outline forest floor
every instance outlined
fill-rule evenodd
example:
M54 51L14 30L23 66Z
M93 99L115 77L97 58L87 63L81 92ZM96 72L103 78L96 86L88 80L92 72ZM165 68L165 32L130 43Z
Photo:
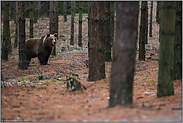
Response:
M81 49L77 48L78 26L77 20L78 16L75 19L75 46L69 46L70 36L70 16L68 16L68 21L63 24L63 17L59 15L59 38L57 44L57 56L49 58L49 65L40 66L37 58L32 59L30 65L27 70L22 70L18 69L18 49L12 47L12 53L9 57L8 61L1 60L1 72L5 80L1 82L1 121L5 121L9 122L14 121L18 122L22 121L43 122L70 122L117 122L128 122L167 121L182 121L182 80L174 80L174 95L160 98L157 98L158 67L159 53L159 26L156 22L155 17L156 3L154 3L153 18L153 37L148 37L148 46L146 46L146 61L138 61L138 50L137 51L134 80L133 93L133 105L119 106L112 108L108 108L110 95L109 94L109 86L111 66L111 62L105 62L106 78L99 81L88 81L88 69L83 61L88 60L87 51L88 53L87 46L87 16L83 16L83 48ZM78 81L79 81L88 89L86 90L71 92L67 92L67 87L66 76L71 72L79 75ZM49 18L45 18L37 21L39 22L34 24L34 37L40 37L49 33ZM10 21L11 35L13 35L15 31L15 24ZM28 28L29 26L29 21L26 21L26 38L29 34ZM62 47L65 47L66 51L62 52ZM40 76L44 76L42 80L38 80ZM14 42L14 38L12 38L12 43ZM136 48L138 49L138 43Z

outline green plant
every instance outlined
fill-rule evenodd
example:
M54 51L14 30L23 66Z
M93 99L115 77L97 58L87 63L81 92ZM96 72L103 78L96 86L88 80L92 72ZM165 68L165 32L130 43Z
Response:
M76 50L74 51L72 52L74 53L78 53L80 51Z
M151 82L155 82L155 79L150 79Z

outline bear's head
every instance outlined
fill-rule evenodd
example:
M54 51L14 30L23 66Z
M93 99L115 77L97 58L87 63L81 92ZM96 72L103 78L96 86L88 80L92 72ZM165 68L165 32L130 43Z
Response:
M43 43L45 47L52 47L56 44L57 38L57 33L53 34L48 34L44 37L43 42Z

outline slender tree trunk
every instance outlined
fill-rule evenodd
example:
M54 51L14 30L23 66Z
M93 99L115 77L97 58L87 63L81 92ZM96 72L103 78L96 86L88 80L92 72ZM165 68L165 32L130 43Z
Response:
M9 39L10 41L9 36L9 9L10 3L6 1L5 3L4 1L5 5L5 9L3 15L3 19L4 17L3 22L3 39L2 54L2 59L8 61L8 57L9 49L10 45L9 47Z
M37 18L38 20L41 16L41 1L38 1L38 9L37 7L38 11L38 18Z
M152 17L153 5L153 1L151 1L151 5L150 16L150 20L149 33L149 37L152 37Z
M11 1L11 16L10 14L11 19L15 20L14 21L15 24L16 18L16 2L15 1Z
M114 38L114 1L111 1L110 4L110 22L111 36L110 38L111 42L111 46L113 46Z
M83 11L82 13L83 4L82 6L83 2L79 2L79 33L78 40L79 38L78 42L78 46L81 47L82 47L82 15Z
M30 38L33 38L33 27L34 19L33 21L34 17L34 5L33 1L30 1L30 15L29 13L30 19ZM36 19L36 18L35 17L35 19Z
M114 44L113 59L111 72L110 89L110 94L109 107L113 107L118 104L124 105L127 104L132 104L133 102L133 81L135 64L136 48L137 37L138 29L138 24L139 6L139 2L128 2L124 1L126 2L117 2L117 6L116 19L117 23L116 24L116 40Z
M156 22L160 24L160 17L161 13L160 15L161 11L161 2L163 1L157 1L157 5L156 16Z
M57 8L56 10L57 6L56 4L58 4L58 3L54 1L50 1L50 34L51 34L57 33L58 36L58 17ZM52 52L52 56L53 54L55 57L56 53L56 44L53 48Z
M145 22L145 44L148 44L148 4L146 4L145 11L146 11Z
M58 36L58 26L59 28L58 23L58 1L56 1L55 4L55 20L56 18L55 23L56 28L55 33L57 33ZM57 38L58 38L58 37L57 36Z
M111 43L110 38L111 40L111 36L110 32L111 34L110 25L110 2L108 1L106 2L105 3L105 20L104 18L105 22L105 31L104 29L105 35L105 61L111 61Z
M182 77L182 1L177 1L176 4L176 16L175 31L174 47L174 80L180 80Z
M68 21L67 20L67 1L64 1L64 11L63 9L64 13L64 22Z
M50 17L50 11L49 13L50 7L50 3L51 2L47 1L45 3L45 11L44 12L46 13L46 17Z
M145 50L145 44L146 40L145 42L146 38L146 17L147 5L147 1L142 1L141 4L141 16L140 29L139 44L139 58L137 59L142 60L146 61L145 60L145 53L146 55Z
M35 1L34 6L35 6L34 9L34 15L33 13L34 19L34 23L37 23L38 15L38 1Z
M18 16L17 18L18 14L18 4L19 3L15 2L16 4L14 5L16 5L15 9L16 7L15 14L15 25L16 23L15 35L14 48L18 47L17 46L18 34Z
M160 29L160 38L159 36L160 44L160 49L159 62L158 81L157 97L161 97L165 96L174 95L174 88L173 84L174 72L174 43L175 25L175 15L176 9L175 2L171 2L167 1L169 2L162 2L161 16Z
M106 78L105 77L105 50L104 33L104 14L105 10L104 2L91 2L91 17L90 22L91 20L90 27L90 37L91 37L90 41L90 45L89 49L90 49L89 53L90 58L89 56L89 81L94 81L102 79Z
M25 37L25 19L24 14L25 12L24 5L25 7L24 2L18 2L19 18L19 65L18 65L20 69L25 70L23 69L27 69L28 66L27 61L26 54L25 39L26 35Z
M74 45L74 19L75 13L74 12L75 6L75 2L73 1L71 1L71 32L70 45Z
M91 31L91 25L90 27L91 23L91 2L88 2L88 59L90 59L90 47L91 35L90 37L91 33L90 35Z

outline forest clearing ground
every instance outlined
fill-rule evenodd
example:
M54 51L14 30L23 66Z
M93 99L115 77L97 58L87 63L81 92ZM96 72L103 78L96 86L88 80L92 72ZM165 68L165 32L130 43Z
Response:
M134 102L133 106L119 106L112 108L108 108L109 98L109 86L110 76L111 62L106 62L106 78L102 80L91 82L87 81L88 73L88 69L83 62L87 57L86 51L80 51L76 53L64 54L60 55L58 54L56 58L51 58L50 65L40 66L37 57L31 61L31 65L26 71L19 70L17 65L11 67L12 64L18 63L18 59L16 60L2 61L2 68L9 67L6 69L2 69L1 71L5 78L9 76L13 78L6 82L16 82L20 81L21 85L17 86L13 85L5 88L1 88L1 121L43 121L41 122L49 121L73 121L77 122L82 121L138 121L140 122L145 121L153 121L157 118L161 119L166 118L162 121L170 120L177 121L181 121L182 111L182 84L181 80L174 81L174 89L175 95L159 98L156 97L157 89L158 65L158 60L136 61L136 66L134 80L133 98ZM66 92L66 82L65 75L71 72L79 74L80 80L87 88L87 90L72 92ZM40 71L44 71L43 76L46 80L38 80L38 76L41 74ZM23 82L24 80L31 82L29 83Z
M9 57L9 61L1 60L1 72L5 79L5 82L1 81L1 84L6 83L6 87L1 88L1 121L5 121L9 122L13 121L17 121L50 122L66 122L73 121L78 122L115 121L121 122L125 121L128 122L162 121L182 121L182 80L178 80L174 81L174 95L160 98L157 98L158 66L159 52L159 25L153 20L153 36L148 38L149 43L146 47L146 61L138 61L138 51L137 51L133 91L133 105L121 106L117 106L113 108L107 108L109 104L109 86L111 66L111 62L106 62L106 77L104 80L88 82L88 69L83 61L88 60L87 49L83 50L77 50L71 53L66 53L62 54L58 53L62 47L72 47L69 45L70 37L70 17L67 22L63 23L63 17L59 15L59 38L57 44L57 56L49 58L49 65L41 66L37 58L32 59L30 66L27 70L22 70L18 69L18 52L17 48L12 48L12 56ZM86 86L87 90L72 92L67 92L66 78L64 77L71 72L78 74L80 78L78 80ZM34 37L40 37L47 34L49 30L49 19L47 18L38 21L38 23L34 24ZM88 38L87 31L87 20L84 16L83 27L83 48L87 47ZM78 26L77 21L75 24L75 43L77 46ZM15 24L10 21L11 33L13 35L15 31ZM26 37L29 37L29 21L26 21ZM153 19L155 18L155 9L153 9ZM39 80L39 76L43 76L43 80ZM14 38L12 38L12 43L13 45ZM154 8L156 8L156 4L154 4ZM150 0L147 4L150 5ZM155 54L151 56L152 52ZM137 50L138 48L138 42L137 44Z

